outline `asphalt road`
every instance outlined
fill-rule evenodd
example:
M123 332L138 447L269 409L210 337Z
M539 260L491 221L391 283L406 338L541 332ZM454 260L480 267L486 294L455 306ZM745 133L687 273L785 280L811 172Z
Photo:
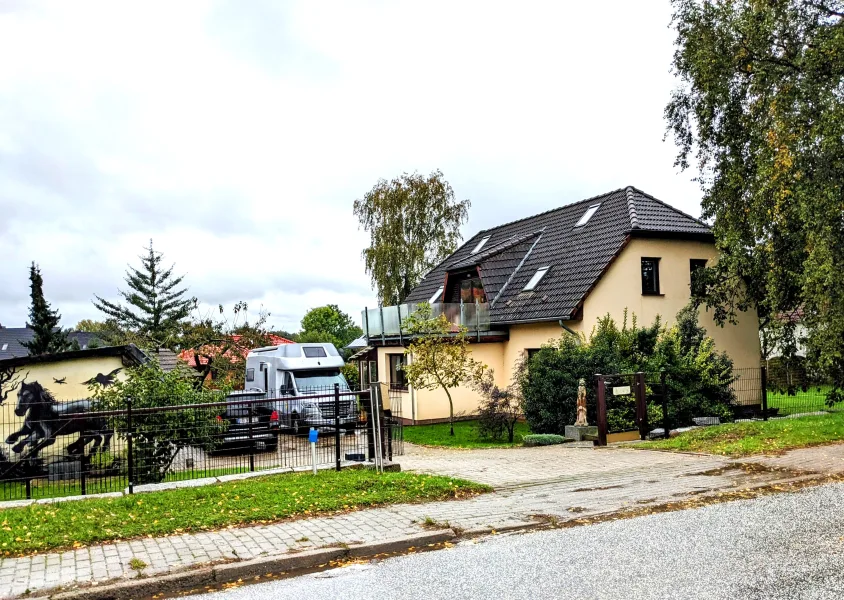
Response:
M448 549L393 558L373 564L353 565L320 573L193 597L202 600L311 599L395 599L544 598L659 599L673 598L738 599L844 599L844 484L834 484L793 493L581 527L485 538L461 543Z

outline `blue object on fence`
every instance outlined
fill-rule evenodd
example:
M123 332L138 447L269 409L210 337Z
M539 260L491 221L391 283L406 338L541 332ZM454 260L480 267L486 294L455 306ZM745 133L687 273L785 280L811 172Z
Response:
M318 430L313 428L311 428L309 432L309 436L308 441L312 443L316 443L317 442L318 434Z

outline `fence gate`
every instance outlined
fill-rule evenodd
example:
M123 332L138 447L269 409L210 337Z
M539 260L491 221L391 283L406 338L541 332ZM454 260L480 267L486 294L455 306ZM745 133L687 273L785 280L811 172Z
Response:
M639 372L616 374L596 374L598 445L606 446L608 434L637 431L640 439L645 440L650 432L648 405L660 404L662 408L662 416L663 422L667 421L667 391L664 373L651 374Z

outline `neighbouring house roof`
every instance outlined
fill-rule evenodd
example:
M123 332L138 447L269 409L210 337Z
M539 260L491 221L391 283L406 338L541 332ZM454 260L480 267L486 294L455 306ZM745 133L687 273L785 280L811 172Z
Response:
M361 349L367 347L367 339L365 335L357 338L348 344L344 349L353 350Z
M35 334L34 330L28 327L14 328L0 327L0 360L19 357L28 356L29 352L22 344L22 342L29 342L33 339ZM91 341L95 339L102 343L95 333L76 331L67 333L69 341L77 340L81 350L86 350Z
M446 273L475 268L479 269L490 312L490 322L502 324L575 318L580 306L614 258L619 254L630 237L653 237L715 241L711 229L703 222L633 187L627 187L480 232L470 239L429 273L405 300L409 303L427 302L446 281ZM539 270L546 267L550 269L531 292L524 292L523 288ZM590 208L600 204L584 225L576 226ZM485 236L490 238L475 255L471 252Z
M179 364L180 360L178 355L174 352L166 348L158 348L144 351L148 355L155 355L158 359L159 365L164 372L169 372L175 369Z
M8 358L0 360L0 369L11 367L19 367L34 364L57 362L68 360L98 357L122 357L125 365L139 365L145 363L148 359L146 355L132 343L124 346L110 346L63 352L59 353L33 356L28 355Z
M239 351L245 359L251 349L245 344L239 344L243 336L239 335L230 336L234 346L227 351L230 352L234 350ZM180 352L178 357L192 367L197 367L197 362L196 353L191 349L187 349ZM295 342L277 335L270 334L269 337L272 345L291 344ZM205 349L205 354L215 354L219 352L219 346L213 345L208 345ZM199 365L205 365L208 361L207 356L199 356Z

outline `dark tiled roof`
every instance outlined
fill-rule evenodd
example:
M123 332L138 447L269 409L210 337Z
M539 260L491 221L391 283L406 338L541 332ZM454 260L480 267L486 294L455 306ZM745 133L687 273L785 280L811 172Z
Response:
M706 224L633 187L627 187L490 229L478 233L429 273L407 298L406 302L426 302L443 283L447 272L479 265L490 308L490 318L493 323L570 319L615 256L619 253L630 236L673 237L712 240L711 230ZM532 293L521 291L536 271L544 267L551 268ZM574 227L588 208L596 203L601 205L586 225ZM486 236L490 237L481 252L472 256L471 251Z
M34 330L28 327L20 328L10 328L0 327L0 360L25 356L28 356L29 352L20 342L30 342L34 337ZM67 333L69 341L73 341L74 339L78 342L80 349L87 349L92 340L96 339L102 345L104 345L94 333L77 331Z
M153 355L157 356L160 367L165 372L169 372L175 369L180 362L179 356L174 352L166 348L156 348L158 349L147 350L144 352L148 355Z

